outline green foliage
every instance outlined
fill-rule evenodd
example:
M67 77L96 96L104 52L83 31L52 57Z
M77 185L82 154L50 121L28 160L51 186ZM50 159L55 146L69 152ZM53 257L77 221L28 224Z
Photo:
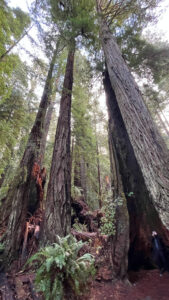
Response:
M77 1L71 0L69 1L65 0L61 1L51 0L48 2L51 4L52 16L54 23L55 21L61 34L64 38L66 38L68 42L70 40L80 36L83 37L87 38L87 40L91 40L94 39L94 31L96 32L97 28L95 20L95 1L93 0L75 0Z
M72 185L71 190L71 194L73 198L76 198L82 195L83 191L83 189L79 187Z
M94 274L94 266L93 268L94 261L93 256L87 253L80 257L78 257L78 253L84 244L83 242L76 240L73 236L69 235L61 239L58 235L58 243L53 244L52 246L48 246L42 249L32 257L30 259L28 262L29 264L34 261L39 268L37 270L35 282L38 290L43 292L46 300L59 300L64 299L64 295L67 288L72 290L76 295L80 295L83 290L83 293L90 276Z
M15 9L11 9L4 0L0 0L0 57L9 49L22 34L24 30L30 23L30 19L28 15L20 10L19 8ZM0 61L0 83L1 81L0 90L0 102L10 96L11 92L11 88L9 84L9 81L13 71L17 66L18 64L18 56L13 54L9 55L7 55L1 60Z
M87 226L86 224L82 224L78 222L78 219L75 219L75 223L73 225L73 229L79 232L87 232L88 231Z
M2 0L0 0L0 51L0 56L5 53L8 48L15 43L15 40L19 39L21 35L22 35L25 28L29 26L30 22L30 19L28 15L20 9L18 8L13 9L8 6L6 1Z
M100 229L101 233L109 236L114 235L115 235L116 231L115 223L116 221L115 216L117 207L122 205L123 203L123 198L119 196L113 200L112 199L112 195L111 191L109 195L107 198L104 203L104 205L102 208L104 215L101 219L101 225Z
M126 195L129 197L135 196L134 195L134 193L132 192L130 192Z
M0 241L0 253L2 253L4 251L5 247L4 243L1 243Z

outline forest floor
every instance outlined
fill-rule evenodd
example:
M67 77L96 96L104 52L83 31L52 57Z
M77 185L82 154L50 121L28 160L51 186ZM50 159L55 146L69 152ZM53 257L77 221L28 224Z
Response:
M109 273L105 273L109 264L108 262L98 273L97 280L92 282L88 296L82 296L80 300L156 300L169 300L169 273L165 272L160 278L159 270L156 269L152 270L141 270L138 272L131 272L128 274L129 282L125 284L119 281L114 282L110 281ZM34 283L35 274L31 267L21 271L21 261L19 260L14 262L9 273L0 273L0 300L42 300L44 299L42 295L35 292ZM106 249L107 243L105 238L96 232L78 232L73 229L72 234L85 241L91 238L91 243L87 247L81 250L85 252L80 254L82 256L86 251L95 255L96 261L100 256L101 254L97 254L99 248ZM27 252L29 257L37 251L37 243L36 238L37 228L42 219L42 211L38 210L34 216L32 216L27 224L25 231L24 238L26 237L27 245ZM80 212L82 217L87 215L90 227L94 226L93 219L98 217L98 213L86 214L88 211L88 206L82 202L84 201L79 201L75 203L77 208L81 207ZM99 253L106 254L101 249Z
M156 270L142 270L138 272L130 272L129 277L131 285L125 285L122 283L117 282L113 284L110 282L95 282L92 288L91 293L90 300L111 300L109 299L118 300L169 300L169 273L164 273L160 278L159 271L155 269Z
M90 300L111 300L109 299L118 300L169 300L169 273L164 273L161 278L158 270L142 270L138 272L130 272L129 277L131 284L125 284L118 281L114 283L110 282L101 282L97 281L93 282L90 294L86 297L82 297L81 299ZM8 277L8 286L4 288L3 281L0 274L0 300L42 300L43 297L34 292L33 284L34 274L22 274L18 273Z

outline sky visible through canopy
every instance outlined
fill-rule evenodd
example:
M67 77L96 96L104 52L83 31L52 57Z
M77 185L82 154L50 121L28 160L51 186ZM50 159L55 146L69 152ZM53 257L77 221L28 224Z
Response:
M156 24L152 25L146 30L145 31L145 35L147 32L154 33L158 36L162 37L163 40L169 42L169 0L164 0L160 5L158 9L160 11L162 11L158 21ZM9 0L9 5L12 7L18 7L22 9L23 11L27 11L28 12L30 6L33 1L34 0ZM32 50L31 45L27 40L26 36L21 42L21 47L23 42L24 47L27 47L27 49ZM102 108L105 109L105 95L101 94L98 99L100 103ZM33 27L29 33L29 34L33 36L34 39L36 39L35 36L36 36L36 32L34 28ZM165 114L168 120L169 120L169 104L165 110ZM43 59L45 59L41 51L39 51L38 55ZM25 55L23 51L22 56L23 59L25 56L25 60L27 60ZM36 56L37 54L37 48L36 51Z
M160 5L159 9L161 10L162 8L162 15L161 15L159 20L157 24L153 26L152 30L155 32L160 33L162 33L163 37L169 41L169 0L164 0ZM30 6L33 1L31 0L10 0L9 3L12 7L20 7L22 10L27 11L28 11L28 7Z

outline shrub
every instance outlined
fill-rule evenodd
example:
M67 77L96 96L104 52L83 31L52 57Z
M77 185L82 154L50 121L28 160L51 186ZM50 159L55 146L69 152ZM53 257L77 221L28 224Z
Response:
M32 257L29 259L28 263L35 262L38 267L35 280L35 285L38 291L42 291L44 295L46 300L57 300L64 299L66 288L76 295L82 294L82 290L85 290L89 279L91 275L94 275L94 260L93 256L88 253L78 258L78 253L84 243L76 240L73 236L69 235L61 239L58 235L58 243L55 243L42 249Z
M121 197L120 196L113 200L112 199L112 195L109 195L105 201L103 208L102 206L102 210L104 214L104 215L101 219L101 226L100 228L101 234L108 235L108 236L115 235L116 230L115 229L115 215L117 206L121 206L123 202L123 198Z

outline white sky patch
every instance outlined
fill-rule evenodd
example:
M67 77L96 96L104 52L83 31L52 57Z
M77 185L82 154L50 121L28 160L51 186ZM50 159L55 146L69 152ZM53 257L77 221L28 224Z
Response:
M23 10L23 11L28 12L30 6L33 1L34 0L27 0L29 1L23 0L9 0L9 5L12 7L18 7Z
M160 17L157 24L154 29L158 31L158 32L162 34L163 35L161 35L164 40L165 40L165 39L169 41L169 1L167 0L165 0L163 3L163 13Z

